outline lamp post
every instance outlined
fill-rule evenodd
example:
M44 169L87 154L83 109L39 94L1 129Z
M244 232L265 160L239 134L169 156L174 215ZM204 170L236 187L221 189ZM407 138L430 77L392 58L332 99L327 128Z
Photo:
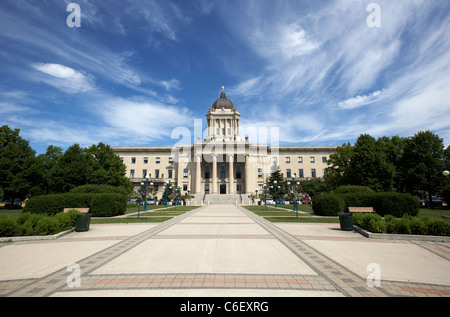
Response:
M291 184L292 188L292 192L294 195L294 211L296 212L297 218L298 219L297 199L297 185L301 184L300 183L295 181L296 174L294 172L294 176L291 181L287 181Z
M278 186L276 179L273 183L273 185L272 185L275 189L275 206L277 209L277 189L279 185Z
M446 176L446 177L450 175L450 172L448 170L444 170L446 171L443 171L443 175Z
M175 204L175 211L179 200L179 196L181 195L181 188L179 185L176 189L176 195L174 200Z
M142 211L147 211L147 204L146 197L148 193L149 188L149 184L151 186L153 186L153 181L152 183L149 175L146 175L145 178L146 180L142 182L141 183L141 194L142 192L142 187L144 187L144 192L142 195L144 199L144 210ZM138 215L139 217L139 212Z
M254 201L256 204L256 200L258 196L258 189L255 189L255 201Z
M263 186L264 191L264 195L265 209L267 209L266 197L267 193L267 187L265 183Z
M171 186L170 185L170 181L168 181L166 182L165 191L165 196L166 198L165 203L165 207L167 210L168 200L168 194L169 190L173 187Z

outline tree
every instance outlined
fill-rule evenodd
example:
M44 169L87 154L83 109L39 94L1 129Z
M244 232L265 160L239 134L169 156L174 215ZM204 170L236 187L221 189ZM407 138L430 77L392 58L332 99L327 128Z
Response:
M430 201L432 195L438 192L442 187L444 181L442 173L444 169L444 147L443 140L438 135L434 134L430 131L422 131L409 138L406 142L402 159L402 169L401 169L403 185L406 190L411 193L418 190L427 191Z
M388 162L386 155L381 149L379 145L372 136L365 134L359 137L356 142L351 159L349 173L348 171L349 183L352 185L367 186L376 191L391 191L393 188L393 177L395 168L392 163Z
M328 162L329 167L327 168L325 173L324 178L329 188L334 189L342 185L346 185L349 183L348 174L350 166L351 159L353 152L353 146L349 143L348 143L336 148L336 153L330 155Z
M277 169L273 172L271 174L269 178L267 186L269 187L269 194L273 196L275 196L275 192L278 198L284 197L289 191L289 186L285 179L284 178L278 166ZM276 184L277 186L275 190L275 181L277 182Z
M92 158L93 173L89 177L89 182L92 184L105 184L115 186L121 186L131 190L132 186L130 180L126 176L126 166L122 162L119 156L114 153L110 146L100 143L97 145L93 145L87 149L86 154Z
M13 199L17 198L24 199L29 192L33 184L32 174L32 170L35 171L35 151L29 146L29 142L20 137L20 129L11 130L7 125L5 125L0 128L0 188L2 188L4 192L4 198L8 199Z

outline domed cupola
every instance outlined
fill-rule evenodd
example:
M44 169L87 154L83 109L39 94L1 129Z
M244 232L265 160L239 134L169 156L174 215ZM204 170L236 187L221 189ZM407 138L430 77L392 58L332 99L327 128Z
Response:
M223 85L222 87L222 91L219 99L214 102L206 115L207 119L207 136L206 141L240 141L239 130L239 126L240 114L231 100L227 99Z

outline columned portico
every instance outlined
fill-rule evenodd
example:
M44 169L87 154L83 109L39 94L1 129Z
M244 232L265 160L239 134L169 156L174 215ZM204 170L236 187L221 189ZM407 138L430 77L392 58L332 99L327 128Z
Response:
M212 165L212 176L211 193L213 194L217 194L217 155L212 155L213 160Z

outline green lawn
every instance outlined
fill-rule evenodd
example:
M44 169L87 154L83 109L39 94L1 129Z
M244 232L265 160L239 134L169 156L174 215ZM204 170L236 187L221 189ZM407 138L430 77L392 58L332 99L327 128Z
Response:
M435 207L434 209L428 208L420 208L419 210L418 217L426 217L442 219L442 215L446 216L450 216L450 211L449 207L445 206L447 207Z
M306 223L339 223L339 217L313 217L313 214L311 205L298 205L298 209L299 211L297 219L297 213L293 211L293 205L280 205L276 208L272 206L266 208L263 204L262 206L244 206L247 210L251 211L260 216L271 222L283 222ZM299 212L305 212L309 214L301 213Z

